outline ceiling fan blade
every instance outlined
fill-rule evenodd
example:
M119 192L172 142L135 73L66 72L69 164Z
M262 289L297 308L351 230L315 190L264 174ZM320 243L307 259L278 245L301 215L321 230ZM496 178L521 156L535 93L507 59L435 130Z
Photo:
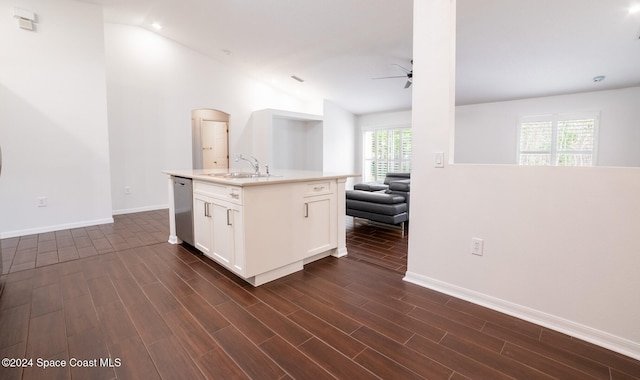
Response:
M392 65L397 67L404 71L408 74L411 73L411 70L405 68L397 64L392 64Z
M405 78L406 76L407 75L403 75L399 76L393 76L381 77L371 78L375 80L378 79L383 79L400 78Z

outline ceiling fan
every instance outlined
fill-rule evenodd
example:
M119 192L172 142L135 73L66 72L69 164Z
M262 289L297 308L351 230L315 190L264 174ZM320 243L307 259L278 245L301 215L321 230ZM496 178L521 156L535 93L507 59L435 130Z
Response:
M413 71L403 67L397 64L393 64L393 66L395 66L405 72L405 75L383 77L371 78L376 80L378 79L382 79L401 78L407 78L407 82L405 84L404 89L408 88L412 85L412 81ZM413 63L413 60L410 60L411 64Z

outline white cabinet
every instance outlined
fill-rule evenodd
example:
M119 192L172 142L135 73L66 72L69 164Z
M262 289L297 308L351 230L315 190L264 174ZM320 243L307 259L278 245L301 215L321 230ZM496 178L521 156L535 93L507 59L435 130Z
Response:
M242 236L243 228L243 209L240 203L242 191L240 187L222 186L196 181L194 185L194 233L195 247L209 257L237 273L243 276L244 262L244 257Z
M300 233L303 246L300 250L304 259L337 247L337 227L335 221L337 217L336 194L331 181L323 181L321 182L306 183L303 188L303 216Z
M212 248L209 256L236 272L242 273L244 267L243 256L241 247L242 243L241 239L242 225L242 207L235 204L214 199L211 203L209 208L212 221L211 227L212 235Z
M212 249L212 219L210 213L210 205L212 201L211 197L194 192L194 215L193 213L194 221L194 243L195 247L205 254L210 256Z
M194 180L194 220L195 246L204 254L256 286L302 269L304 264L332 254L338 256L340 252L338 245L340 225L338 221L338 181L334 180L301 181L247 186L234 186L213 182Z

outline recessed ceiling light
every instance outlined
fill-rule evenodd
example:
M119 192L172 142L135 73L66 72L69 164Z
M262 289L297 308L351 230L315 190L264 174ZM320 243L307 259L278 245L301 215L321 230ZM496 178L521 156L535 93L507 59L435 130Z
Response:
M156 22L152 23L151 26L155 29L159 31L160 30L162 30L162 25Z
M605 78L605 76L601 75L599 76L597 76L593 77L593 82L597 83L602 82Z

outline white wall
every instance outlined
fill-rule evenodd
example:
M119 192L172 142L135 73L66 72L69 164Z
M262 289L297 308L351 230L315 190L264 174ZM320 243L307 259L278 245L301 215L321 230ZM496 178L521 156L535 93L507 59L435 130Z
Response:
M3 153L3 169L0 181L0 237L17 236L45 231L107 222L111 221L111 206L106 89L105 84L104 45L101 7L74 1L58 0L0 1L0 123L0 141ZM13 14L13 6L37 13L38 20L36 33L19 29ZM37 207L37 197L48 197L48 207Z
M246 131L252 135L252 143L251 154L261 162L261 171L267 163L271 169L271 174L278 175L278 170L322 170L323 144L322 138L323 128L323 115L272 109L265 109L252 112L250 121ZM237 167L241 170L246 170L246 162Z
M321 171L323 164L323 121L305 121L274 117L272 120L272 134L271 138L272 150L270 167L276 170L280 169L297 170L310 170Z
M456 107L455 145L455 163L464 163L517 164L517 127L518 119L523 116L557 113L600 112L598 151L598 166L640 166L640 149L636 146L640 140L640 86L624 89L594 92L473 105L461 106Z
M323 106L323 111L317 114L294 112L270 109L260 110L252 113L251 118L253 141L253 150L261 162L272 164L273 174L277 174L277 169L294 169L319 170L327 172L355 173L359 170L354 169L355 155L355 115L324 99ZM352 186L353 179L348 179L346 186Z
M252 156L252 131L248 126L252 111L267 108L274 108L307 113L314 106L275 90L269 86L245 76L221 63L209 58L156 34L140 28L106 23L105 28L109 110L109 127L111 152L113 207L115 213L167 207L167 193L166 176L160 172L164 169L191 169L191 110L201 108L214 108L230 114L230 158L239 153ZM232 158L229 165L245 168L239 163L235 163ZM125 187L131 187L131 194L124 194ZM252 128L261 128L260 123Z
M404 111L387 112L359 115L357 118L358 126L360 130L366 129L383 128L398 126L409 126L412 122L412 114L411 110L402 110Z
M323 170L326 172L339 172L360 173L361 169L356 164L356 142L357 136L356 117L351 113L343 109L331 101L325 100L324 105L323 140ZM353 187L354 178L348 178L346 184L349 189Z
M455 1L425 0L414 4L413 150L412 191L421 195L412 198L407 280L479 303L541 324L602 345L640 359L640 298L636 295L640 286L640 249L636 242L640 223L640 168L577 168L521 167L510 165L477 165L449 164L443 169L433 168L433 153L439 150L449 154L454 125L455 53ZM484 256L475 256L470 253L471 237L484 238Z

